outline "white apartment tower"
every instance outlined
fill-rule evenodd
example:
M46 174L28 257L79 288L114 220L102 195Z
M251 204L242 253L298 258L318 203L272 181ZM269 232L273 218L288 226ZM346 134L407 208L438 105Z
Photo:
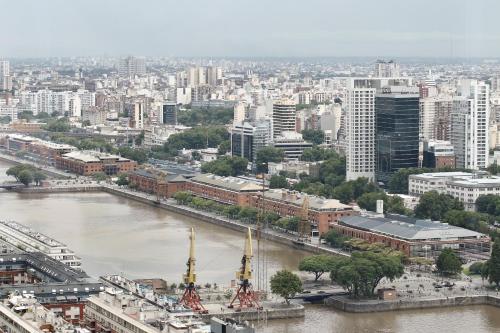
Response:
M453 105L453 109L451 117L451 142L454 146L456 158L456 166L460 168L466 168L474 170L483 169L488 166L489 142L489 122L488 124L490 110L489 99L489 86L484 82L473 80L464 80L460 85L458 90L459 94L464 99L456 99Z
M0 91L5 90L11 90L12 88L12 80L10 74L10 65L9 61L5 60L0 60Z
M353 80L351 86L348 86L345 104L345 139L346 161L346 180L354 180L363 177L373 181L375 174L375 100L376 88L369 88L364 85L355 85Z
M132 78L138 75L145 75L146 73L145 58L138 58L130 56L120 60L119 67L119 75L123 77L127 77Z
M136 102L134 106L134 111L132 119L133 123L131 127L138 129L140 129L144 128L144 103L140 102Z
M400 65L392 60L388 61L378 60L377 61L375 65L375 77L383 78L394 77L399 77L400 75Z
M273 124L273 138L281 136L282 132L287 131L296 131L296 105L294 101L287 99L281 99L273 102L273 110L272 114Z

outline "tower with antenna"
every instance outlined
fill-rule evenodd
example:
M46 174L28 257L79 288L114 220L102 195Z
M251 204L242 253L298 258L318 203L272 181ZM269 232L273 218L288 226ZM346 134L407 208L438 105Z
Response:
M183 280L185 287L184 293L179 303L184 305L192 309L193 311L201 313L209 313L203 306L200 301L200 297L196 289L195 282L196 282L195 265L195 254L194 247L195 237L194 228L191 228L190 237L190 245L189 258L187 262L187 268L186 273L183 277Z
M258 297L253 289L250 281L252 278L251 260L253 255L252 248L252 242L251 229L248 227L245 243L244 253L241 262L241 268L235 273L239 284L237 292L228 307L231 308L236 308L236 311L240 311L244 308L253 308L262 309L258 301Z

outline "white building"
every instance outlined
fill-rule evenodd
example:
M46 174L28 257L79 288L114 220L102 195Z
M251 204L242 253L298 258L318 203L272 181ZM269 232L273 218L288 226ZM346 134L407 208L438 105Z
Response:
M464 80L459 87L459 94L465 98L460 101L455 101L451 117L451 142L455 148L456 160L456 166L460 168L466 168L474 170L484 169L488 166L489 142L489 115L490 111L489 98L489 87L486 83L473 80Z
M439 173L426 173L409 176L409 194L419 196L430 191L435 191L439 193L450 195L464 203L466 210L474 210L476 201L479 196L489 194L500 195L500 177L494 176L490 176L484 173L447 172L441 172Z
M280 136L273 138L273 146L283 150L285 159L288 160L298 160L302 155L305 149L312 147L312 143L306 142L303 138L302 134L292 131L283 131Z
M363 177L373 180L375 171L375 99L376 89L364 86L356 87L352 81L352 85L347 89L345 101L345 126L346 172L346 180L354 180Z
M283 131L296 131L296 106L294 101L286 99L281 99L273 102L273 110L272 114L273 124L273 138L280 137Z
M144 128L144 103L140 102L136 102L134 105L133 115L132 115L131 119L133 123L131 127L138 129L140 129Z
M125 58L120 59L118 70L120 76L132 78L136 76L146 75L145 58L138 58L130 56Z
M12 79L10 75L10 65L9 61L5 60L0 60L0 90L11 90L12 88Z
M376 64L375 65L375 77L399 77L400 75L400 65L392 60L388 61L381 60L377 60Z

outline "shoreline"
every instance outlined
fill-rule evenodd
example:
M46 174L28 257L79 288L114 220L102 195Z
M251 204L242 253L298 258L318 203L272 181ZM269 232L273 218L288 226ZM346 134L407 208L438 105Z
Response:
M344 296L331 296L324 300L324 304L329 307L346 312L353 313L367 313L410 310L421 309L427 309L445 307L449 308L463 306L486 305L491 306L496 308L500 308L500 297L488 295L471 295L467 296L456 296L432 298L427 298L407 300L402 299L389 301L379 300L356 300L350 299Z

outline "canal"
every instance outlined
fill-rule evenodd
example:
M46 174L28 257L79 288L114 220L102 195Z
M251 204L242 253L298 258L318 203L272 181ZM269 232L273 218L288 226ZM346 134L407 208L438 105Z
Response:
M132 278L147 277L164 277L169 283L181 281L188 250L187 236L190 226L196 229L197 272L199 282L215 282L226 285L233 279L240 262L243 248L243 234L192 219L130 200L104 193L32 194L9 193L0 193L0 218L16 220L65 243L82 257L84 270L92 276L113 273L123 273ZM271 321L262 327L259 332L273 333L328 332L474 332L500 332L500 309L487 306L481 306L365 314L350 314L315 305L307 306L306 317L292 320ZM296 269L298 262L307 254L276 244L267 244L265 251L268 261L269 275L281 268ZM8 164L0 161L0 182L9 179L5 175Z

